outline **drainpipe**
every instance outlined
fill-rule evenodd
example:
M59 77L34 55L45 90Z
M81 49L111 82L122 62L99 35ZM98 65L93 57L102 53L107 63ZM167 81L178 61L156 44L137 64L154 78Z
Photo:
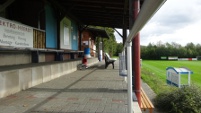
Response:
M140 80L141 82L140 67L140 37L139 32L135 37L132 42L133 44L132 48L133 54L133 63L132 61L133 69L134 81L135 81L134 83L134 87L133 88L137 98L139 106L141 106L141 97L140 93L141 85ZM140 0L135 0L134 3L134 13L133 11L134 15L134 19L135 21L137 17L140 10Z

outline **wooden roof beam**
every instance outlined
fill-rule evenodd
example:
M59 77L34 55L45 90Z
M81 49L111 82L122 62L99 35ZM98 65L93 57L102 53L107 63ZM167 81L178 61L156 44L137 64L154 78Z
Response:
M5 11L5 7L6 8L16 0L8 0L2 5L0 5L0 11L1 13L4 9Z
M83 22L78 19L73 15L66 10L66 8L65 8L60 4L56 1L54 0L49 0L52 4L53 5L58 8L60 8L58 9L65 13L65 15L73 19L79 23L79 24L83 24Z

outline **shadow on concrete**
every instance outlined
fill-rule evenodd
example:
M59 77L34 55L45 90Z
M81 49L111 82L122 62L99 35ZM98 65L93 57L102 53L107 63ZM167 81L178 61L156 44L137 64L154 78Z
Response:
M26 91L41 92L41 93L44 92L54 92L56 93L52 95L48 97L48 98L36 105L24 112L22 113L54 113L53 111L37 111L37 107L38 108L49 102L52 99L50 98L54 98L56 97L60 94L64 92L79 92L77 93L82 92L82 93L84 92L91 93L89 92L94 93L94 92L101 93L99 92L104 93L124 93L128 91L124 89L117 89L101 88L87 88L75 89L71 89L72 85L73 86L84 79L89 75L96 71L101 70L99 69L103 69L108 71L115 70L113 69L105 69L105 65L101 65L97 64L92 66L91 66L87 69L86 70L90 71L89 72L74 82L64 88L60 89L52 88L33 88L35 87L26 90ZM77 113L77 111L73 112L60 112L59 113ZM83 111L80 113L88 113L84 111ZM93 81L102 81L98 79L96 80ZM57 113L58 113L58 112L55 112L55 113ZM83 71L85 70L80 70Z
M79 92L77 93L81 92L84 93L82 92L91 93L89 92L94 93L94 92L97 93L95 92L100 93L123 93L127 92L127 90L115 89L101 88L89 88L75 89L65 89L67 88L63 89L59 89L45 88L31 88L26 91L42 92Z
M36 109L41 106L48 102L49 101L51 100L48 98L54 98L63 92L65 92L65 90L67 90L72 86L76 84L80 81L85 78L92 73L98 69L96 68L94 69L88 73L86 74L82 77L66 87L62 89L57 90L55 89L46 89L46 90L42 88L37 89L39 88L31 88L26 91L31 91L31 90L35 91L33 90L37 91L35 90L40 91L38 90L42 91L43 90L48 91L52 91L57 92L55 94L46 99L35 106L31 108L24 112L22 113L33 113L31 112L35 110L33 109ZM44 111L42 112L44 113ZM38 113L37 111L36 113Z

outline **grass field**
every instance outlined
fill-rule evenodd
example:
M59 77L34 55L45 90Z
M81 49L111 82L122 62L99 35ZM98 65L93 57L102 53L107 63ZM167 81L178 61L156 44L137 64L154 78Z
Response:
M149 84L156 93L158 93L164 89L164 90L167 89L163 87L167 87L166 82L166 68L171 66L172 67L186 67L190 69L194 73L191 76L191 84L194 84L200 87L201 87L201 61L166 61L148 60L143 60L142 62L141 75L143 80ZM187 80L187 76L182 78L185 83Z

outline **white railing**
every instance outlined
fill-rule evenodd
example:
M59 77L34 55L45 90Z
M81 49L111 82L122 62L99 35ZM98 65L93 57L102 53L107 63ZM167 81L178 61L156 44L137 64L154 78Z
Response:
M132 57L131 46L132 46L131 42L133 39L137 34L151 18L159 9L166 1L167 0L145 0L141 9L130 32L125 42L123 49L122 54L125 53L125 49L127 49L127 70L128 92L128 113L133 113L132 96L132 64Z

